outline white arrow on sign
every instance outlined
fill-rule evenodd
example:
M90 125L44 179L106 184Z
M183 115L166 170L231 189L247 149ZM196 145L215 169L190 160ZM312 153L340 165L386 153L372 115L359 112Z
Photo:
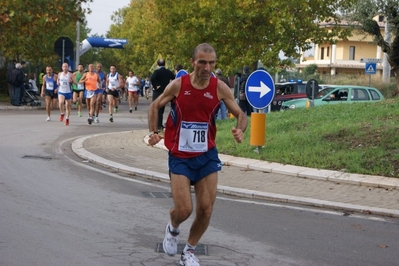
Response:
M109 44L109 47L119 46L123 45L121 43L115 42L111 44Z
M248 88L248 92L260 92L260 98L261 98L265 95L271 91L271 89L265 84L261 81L260 80L260 85L259 87L255 86L249 86Z

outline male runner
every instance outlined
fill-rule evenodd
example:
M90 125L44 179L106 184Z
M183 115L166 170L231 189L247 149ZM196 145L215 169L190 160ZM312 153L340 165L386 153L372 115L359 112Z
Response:
M117 109L117 102L119 98L119 89L124 86L122 75L118 74L118 72L116 72L116 68L115 65L111 65L110 68L110 72L107 76L106 82L107 86L106 93L107 91L107 99L109 103L109 108L108 106L110 118L109 119L110 122L114 122L113 115L113 108L115 105L115 109ZM114 110L116 114L117 110Z
M82 77L84 73L84 71L83 73L84 68L82 64L79 64L78 67L77 71L73 74L73 83L72 87L73 91L73 104L76 104L78 109L78 116L81 117L82 115L81 110L82 112L82 102L84 94L84 84L79 82Z
M165 253L173 257L177 252L177 247L180 230L178 226L189 217L193 210L193 205L191 195L191 186L193 184L196 198L196 215L191 227L187 242L181 255L179 265L184 266L199 266L199 260L194 254L196 246L209 225L217 190L218 171L221 171L222 164L218 157L215 141L216 135L216 126L215 121L220 105L220 100L224 101L228 109L237 119L237 124L231 131L234 139L239 143L243 142L244 132L247 126L247 118L235 101L230 89L224 82L211 76L216 63L216 53L213 47L206 43L202 43L195 48L190 61L194 71L170 82L164 91L150 106L148 116L150 135L149 144L154 145L160 141L161 137L158 133L158 110L171 102L171 110L166 123L165 138L164 142L169 151L169 157L168 161L170 177L170 182L174 206L170 211L170 222L166 225L163 246Z
M57 79L57 75L53 73L53 70L51 66L47 66L46 69L46 74L43 78L43 84L41 90L41 97L45 97L45 98L47 117L46 121L50 121L51 119L51 108L55 106L57 101L58 96L57 93L57 85L56 81Z
M65 125L69 125L69 119L71 107L72 91L71 85L73 82L73 74L69 72L69 67L68 63L63 63L62 66L62 72L59 73L57 77L58 93L58 99L60 112L60 116L59 120L61 123L64 119L64 115L65 117ZM64 112L65 109L65 114Z

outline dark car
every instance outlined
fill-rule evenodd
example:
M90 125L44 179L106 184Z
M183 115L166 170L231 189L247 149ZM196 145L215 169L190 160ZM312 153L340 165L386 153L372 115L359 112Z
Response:
M300 79L299 81L295 82L275 83L275 95L271 104L271 111L280 111L282 106L282 103L289 100L301 98L306 98L306 82L302 82Z

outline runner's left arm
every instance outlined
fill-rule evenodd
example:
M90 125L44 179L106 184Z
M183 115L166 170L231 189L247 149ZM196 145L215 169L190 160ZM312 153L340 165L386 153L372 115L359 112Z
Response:
M243 142L244 133L246 129L248 121L247 122L247 117L242 110L235 100L230 88L227 85L227 84L220 80L218 80L218 96L220 100L223 100L226 106L230 113L231 113L237 118L237 122L236 127L232 127L232 133L235 140L239 143Z
M125 86L125 82L123 80L121 75L119 73L118 77L119 85L119 89L121 89Z

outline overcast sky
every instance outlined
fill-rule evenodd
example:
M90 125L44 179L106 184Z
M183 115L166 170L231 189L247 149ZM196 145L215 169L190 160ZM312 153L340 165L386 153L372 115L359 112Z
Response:
M112 23L111 16L114 12L121 8L128 6L131 0L116 0L112 1L108 0L93 0L93 2L88 4L82 4L82 8L88 7L92 10L92 14L86 15L86 19L88 23L88 28L90 28L91 32L90 36L96 34L105 36L106 33L109 29Z

